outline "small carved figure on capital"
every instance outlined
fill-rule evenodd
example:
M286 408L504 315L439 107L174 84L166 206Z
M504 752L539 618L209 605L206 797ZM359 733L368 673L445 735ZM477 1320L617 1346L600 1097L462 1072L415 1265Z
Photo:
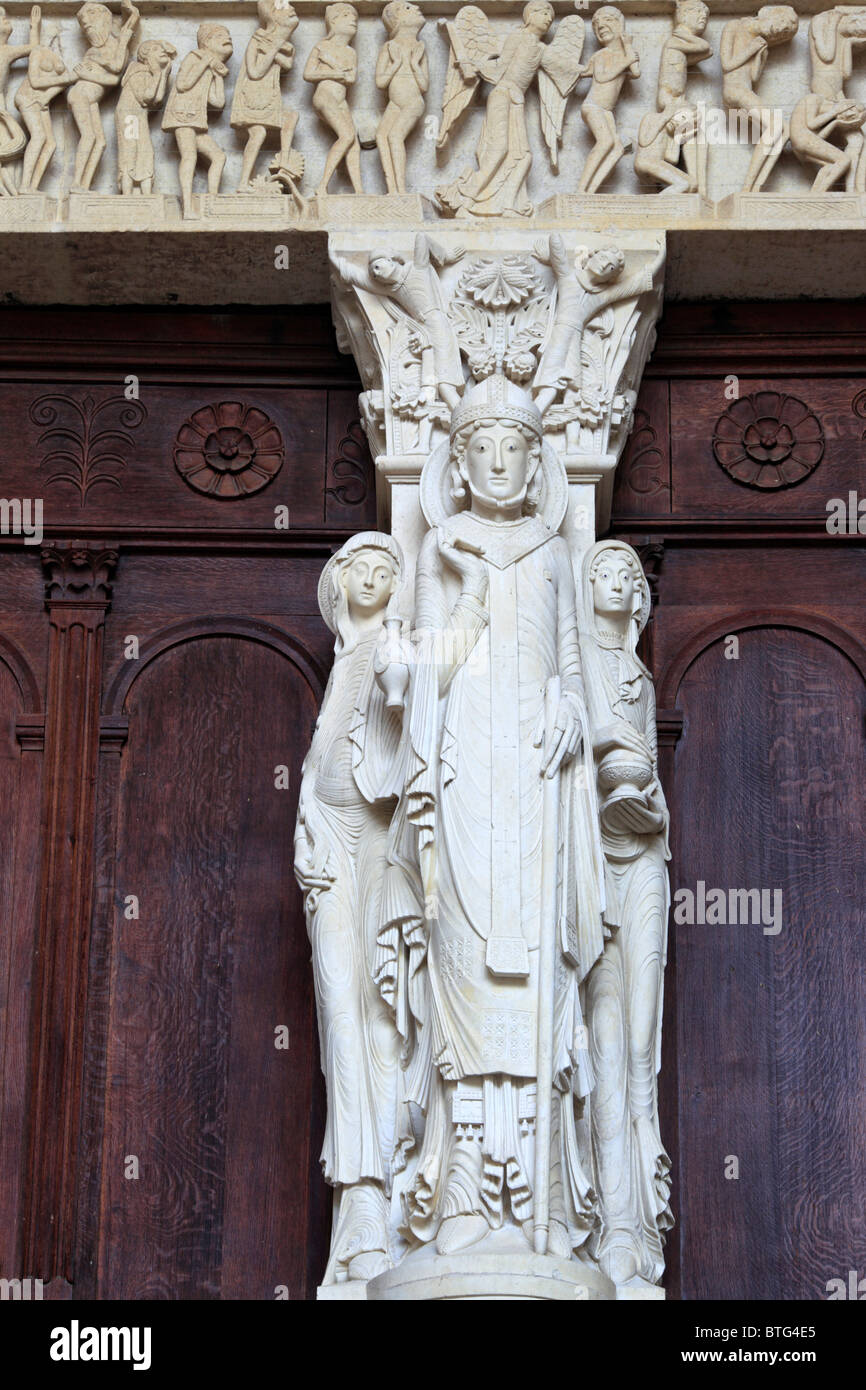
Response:
M387 249L375 250L369 254L367 272L341 257L333 258L334 269L345 283L382 297L407 317L415 328L421 360L422 395L427 404L432 405L438 394L449 410L456 406L465 381L457 339L448 316L437 268L453 264L464 255L461 246L449 252L424 233L417 233L413 258L409 260Z
M536 402L550 427L579 415L582 402L582 358L583 336L588 324L604 309L647 292L653 287L654 278L664 261L664 248L660 249L652 261L631 275L624 276L625 258L619 247L610 246L591 251L584 247L577 248L572 264L561 234L550 234L546 248L543 242L536 243L535 256L553 269L557 288L557 299L553 325L543 350L533 384ZM561 392L561 403L553 405ZM558 411L563 420L556 420Z

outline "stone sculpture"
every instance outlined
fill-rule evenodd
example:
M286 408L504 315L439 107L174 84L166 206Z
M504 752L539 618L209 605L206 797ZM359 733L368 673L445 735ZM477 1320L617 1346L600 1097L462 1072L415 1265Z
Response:
M845 96L844 83L853 70L853 45L866 43L866 10L840 6L812 17L809 26L809 47L811 63L810 91L796 106L791 116L790 131L791 146L802 163L818 165L811 192L825 193L844 178L847 192L866 193L866 142L862 131L866 120L866 106ZM836 145L831 137L844 139L843 146Z
M599 541L584 555L581 648L597 779L606 875L606 940L603 955L590 973L585 995L594 1086L589 1102L593 1156L593 1186L598 1196L601 1223L589 1245L601 1268L618 1286L642 1280L654 1285L663 1273L663 1236L673 1223L669 1205L669 1160L660 1139L657 1098L663 985L669 900L667 831L669 818L658 776L654 693L650 673L636 655L636 643L650 613L649 590L636 552L622 541Z
M60 32L58 26L41 21L37 27L29 55L27 73L16 94L15 103L29 136L24 155L19 193L35 195L56 151L56 144L50 110L50 102L76 80L67 69L60 50Z
M84 57L73 69L77 80L68 88L67 101L79 133L73 180L73 191L88 191L106 146L99 105L108 90L118 85L128 57L129 50L140 16L131 0L121 0L122 23L118 25L105 5L88 0L78 12L77 19L89 45Z
M17 189L10 175L3 166L19 155L25 146L26 136L18 122L12 117L7 107L6 91L11 65L29 56L38 43L41 12L37 6L32 9L30 23L30 43L23 45L13 45L8 42L13 28L12 22L7 18L4 8L0 7L0 196L16 196Z
M532 160L525 120L525 95L537 75L542 129L553 169L557 168L557 155L567 100L579 76L585 26L579 16L569 16L560 21L554 39L546 44L541 41L554 21L554 12L547 0L531 0L524 9L522 25L502 37L491 29L485 13L476 6L463 6L445 27L451 45L437 149L444 149L452 129L473 98L482 78L492 84L478 146L477 169L466 169L454 183L436 189L436 202L447 217L466 211L479 216L532 215L533 208L526 191Z
M592 21L593 31L600 47L592 56L582 75L591 77L591 86L581 108L582 118L595 142L586 162L579 181L578 192L591 194L597 192L626 151L626 145L618 135L614 113L626 77L640 77L640 62L626 29L623 15L614 6L605 5L595 12Z
M703 36L710 13L703 0L677 0L673 32L663 45L659 67L657 93L657 112L645 115L640 123L634 169L639 176L662 183L664 192L706 194L706 138L697 128L698 114L695 105L685 100L689 69L712 56L712 49Z
M584 248L579 249L572 266L561 236L555 233L550 235L547 246L537 242L535 253L538 259L552 267L556 279L557 295L554 319L533 382L536 404L548 423L556 420L552 404L560 394L563 418L573 418L581 403L583 333L589 323L607 307L650 291L655 274L663 262L664 252L660 251L653 262L630 276L623 276L625 260L620 248L613 246L589 252Z
M347 99L347 89L355 83L357 76L357 55L352 45L358 22L357 11L350 3L335 3L325 9L326 37L315 45L305 66L304 79L314 84L313 106L320 117L333 131L336 138L328 153L317 193L320 197L326 194L330 181L340 164L344 162L354 193L363 193L360 160L360 143Z
M148 112L159 109L164 101L172 65L177 52L171 44L158 40L148 40L140 44L136 57L124 73L115 113L118 159L118 185L122 195L129 196L136 192L149 196L154 190L155 161L148 120Z
M389 195L407 193L406 176L406 140L423 114L429 82L429 74L426 47L417 37L425 21L419 7L408 0L390 0L382 12L382 19L389 36L379 54L375 77L377 89L387 92L388 104L377 129L376 141Z
M764 69L770 48L790 41L797 32L799 20L796 13L791 7L769 5L761 8L756 16L731 19L722 30L720 55L723 77L723 100L727 110L744 113L759 131L749 168L742 189L743 193L759 193L781 155L789 134L789 127L779 111L765 107L754 88Z
M163 129L174 131L180 156L179 177L184 218L190 219L196 216L193 200L193 182L199 155L208 161L208 190L213 195L218 193L227 155L209 134L209 110L221 111L225 104L224 80L228 72L227 62L233 53L232 39L224 25L205 23L198 27L196 48L186 56L181 64L168 100L162 122Z
M420 548L416 577L416 626L425 637L412 676L405 792L406 820L418 830L419 875L427 907L423 948L409 910L399 917L410 929L416 1036L408 1097L425 1111L424 1136L404 1201L407 1232L416 1251L433 1242L440 1256L453 1256L505 1233L513 1252L537 1252L568 1261L593 1226L592 1195L576 1139L576 1104L589 1082L578 987L602 949L600 848L581 767L585 715L571 560L558 530L567 488L562 463L542 446L542 419L529 394L497 373L467 391L451 418L450 448L430 456L422 482L422 503L432 525Z
M423 232L416 235L413 260L409 261L389 250L375 250L369 254L367 273L342 258L331 258L335 269L344 282L385 298L411 321L418 339L418 351L421 358L421 379L424 398L429 405L439 395L449 410L455 408L465 383L460 354L439 282L437 267L452 264L463 256L462 247L448 253Z
M390 816L401 784L401 725L399 693L388 700L377 682L377 655L386 611L401 580L403 561L399 546L386 534L365 531L349 540L326 565L319 587L320 611L336 639L334 665L303 772L295 841L296 876L302 889L312 949L323 1069L328 1093L327 1123L321 1161L326 1180L335 1187L334 1226L325 1284L370 1279L390 1266L389 1200L393 1170L399 1162L399 1036L374 979Z
M248 43L235 88L230 117L233 128L247 132L238 192L252 191L255 163L269 131L277 132L280 139L280 150L272 165L274 171L291 168L291 144L298 117L298 112L283 110L280 86L283 73L291 71L295 51L291 39L298 25L298 18L292 6L283 0L258 0L259 27Z

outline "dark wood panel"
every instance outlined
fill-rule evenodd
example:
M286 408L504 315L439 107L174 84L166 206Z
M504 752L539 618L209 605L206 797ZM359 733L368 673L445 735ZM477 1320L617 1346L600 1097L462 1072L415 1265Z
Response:
M783 919L779 935L765 935L762 925L675 925L679 1114L678 1209L683 1298L825 1298L827 1281L866 1265L866 1045L863 965L866 811L863 740L864 693L861 675L838 650L809 634L763 629L741 633L739 660L727 661L718 641L689 668L678 698L685 720L674 780L675 887L783 889ZM725 1159L739 1158L739 1180L725 1179ZM707 824L719 828L712 837L694 832Z
M103 1297L273 1298L275 1285L286 1284L294 1298L306 1295L308 1246L323 1250L324 1232L309 1229L311 1169L322 1137L309 1124L318 1074L308 942L292 873L292 834L302 756L316 708L315 693L288 661L260 644L213 637L169 650L140 675L127 699L130 730L121 779L116 881L117 925L108 1054L100 1278ZM276 790L273 769L282 762L292 769L291 790ZM122 903L133 892L140 900L140 920L124 921ZM276 1050L273 1030L282 1023L290 1028L290 1050ZM123 1177L126 1155L139 1158L139 1180Z

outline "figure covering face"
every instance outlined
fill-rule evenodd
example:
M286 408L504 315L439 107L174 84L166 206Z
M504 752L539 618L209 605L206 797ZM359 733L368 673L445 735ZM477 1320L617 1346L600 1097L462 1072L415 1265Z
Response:
M430 456L422 480L422 501L432 526L419 549L416 591L417 661L413 675L405 791L401 807L418 836L419 873L427 906L422 920L407 907L399 927L410 950L410 997L415 1029L409 1096L426 1112L423 1144L404 1205L408 1231L417 1243L435 1239L440 1254L454 1253L485 1239L492 1229L511 1224L518 1244L537 1239L535 1193L544 1186L549 1252L566 1259L586 1238L593 1220L591 1193L577 1153L576 1104L591 1083L583 1035L578 986L602 950L602 862L587 778L575 775L585 718L573 580L567 544L558 533L566 492L564 469L542 446L540 415L530 396L499 375L467 392L452 416L450 457ZM536 1117L544 1113L545 1127L536 1164ZM552 942L546 978L541 940Z
M603 1272L619 1285L637 1277L656 1283L663 1271L662 1242L673 1221L668 1203L670 1162L660 1139L657 1103L663 980L669 900L667 831L669 816L658 778L654 691L650 674L635 653L636 642L650 612L647 585L636 551L621 541L599 541L586 553L583 565L583 609L586 621L581 644L597 771L606 873L606 923L610 936L587 984L586 1003L595 1086L590 1102L594 1186L599 1198L601 1229L590 1244Z
M400 1045L390 1013L373 980L389 822L400 783L400 712L389 706L375 678L374 666L386 608L402 577L403 559L397 542L380 532L363 532L346 543L326 567L319 585L320 610L336 637L334 665L303 772L295 844L296 875L305 896L305 910L312 948L322 1062L328 1097L327 1122L321 1160L326 1180L336 1187L332 1248L324 1283L373 1277L390 1266L389 1197L393 1172L400 1160L397 1089Z

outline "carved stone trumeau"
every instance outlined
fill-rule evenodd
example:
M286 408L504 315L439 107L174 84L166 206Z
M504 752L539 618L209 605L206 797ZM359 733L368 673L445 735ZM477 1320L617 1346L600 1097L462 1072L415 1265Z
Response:
M303 776L295 860L313 948L329 1114L322 1165L335 1190L333 1236L321 1298L658 1298L671 1166L658 1132L656 1078L667 914L667 812L658 780L652 680L635 651L650 608L649 587L636 552L618 542L592 545L596 520L606 526L614 467L627 437L659 306L663 246L641 234L581 237L555 223L497 236L495 250L462 228L395 232L377 241L351 230L331 236L333 305L340 343L354 352L362 379L361 415L382 483L382 507L393 534L361 533L330 561L320 581L320 607L336 638L334 670Z

